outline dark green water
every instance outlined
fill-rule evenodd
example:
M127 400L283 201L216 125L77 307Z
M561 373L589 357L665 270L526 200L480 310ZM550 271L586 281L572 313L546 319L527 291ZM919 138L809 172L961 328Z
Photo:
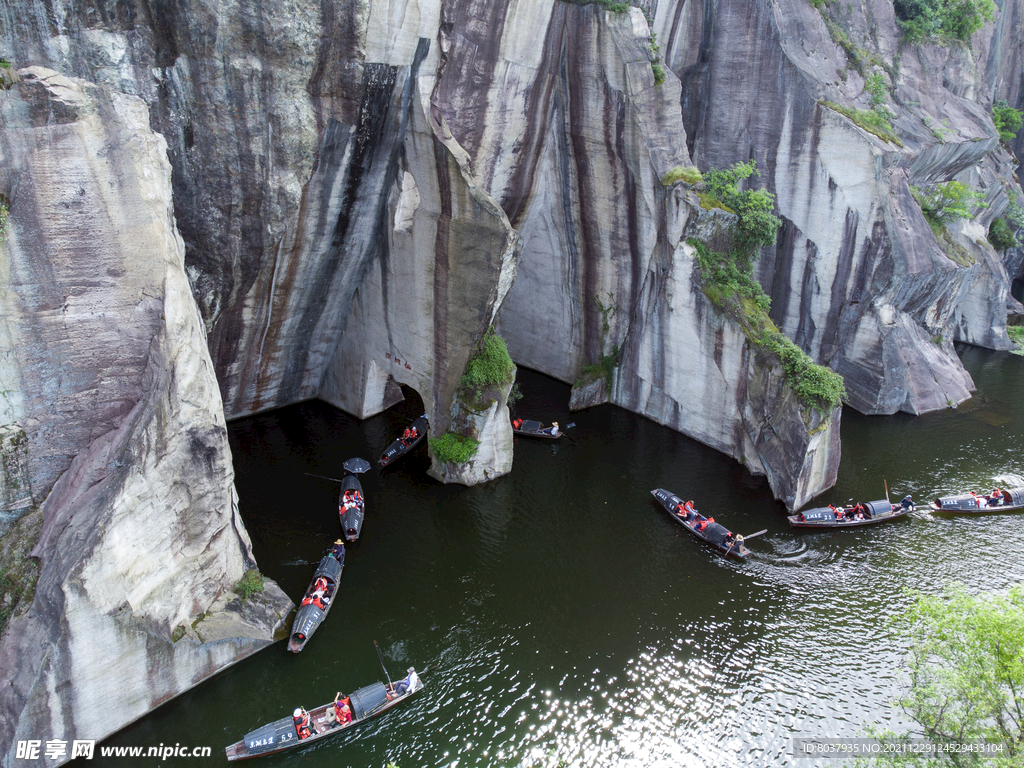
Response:
M732 460L641 417L607 406L569 415L568 387L523 370L520 416L577 423L572 443L517 440L512 474L478 488L444 487L429 478L424 447L382 474L375 469L362 477L369 506L361 542L349 549L338 602L304 652L294 657L280 642L164 706L106 742L110 745L212 745L215 757L198 761L170 758L164 764L224 764L223 747L265 722L383 678L372 642L378 639L393 678L408 666L429 667L420 697L343 736L250 763L259 766L532 766L742 766L814 765L791 757L792 737L849 737L896 717L887 702L897 691L904 652L884 622L904 604L906 587L937 593L950 577L975 590L999 590L1024 579L1023 516L938 517L920 508L908 519L858 531L791 533L764 480L750 476ZM410 404L361 423L320 403L307 403L230 424L242 512L262 571L299 599L324 548L339 535L335 486L304 473L340 476L342 461L355 455L374 461L393 435L421 412ZM961 354L979 389L976 397L956 410L919 417L843 415L843 458L837 487L814 503L882 498L886 479L894 499L911 492L919 503L943 492L1024 483L1024 358L967 348ZM648 494L659 485L696 500L699 508L737 532L770 531L748 543L754 555L744 563L727 562L675 525Z

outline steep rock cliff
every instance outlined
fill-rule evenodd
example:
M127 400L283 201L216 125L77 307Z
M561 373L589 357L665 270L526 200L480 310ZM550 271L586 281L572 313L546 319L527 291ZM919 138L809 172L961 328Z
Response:
M254 567L249 539L239 519L222 405L201 322L183 267L184 249L171 214L170 170L163 139L148 129L148 111L142 101L40 68L30 68L0 102L1 192L11 202L3 253L5 418L22 431L34 503L41 502L42 527L31 555L40 563L32 605L14 615L0 640L0 745L6 765L18 765L12 743L18 739L100 739L225 666L269 644L291 603L272 582L258 600L242 606L230 591L246 568ZM125 678L125 665L147 672Z
M668 2L657 5L655 27L666 44L667 61L684 82L683 110L695 159L700 167L726 166L739 159L756 158L766 185L775 192L784 224L776 248L764 250L757 275L773 298L773 318L801 347L845 376L850 404L865 413L922 412L963 402L974 385L954 354L951 341L961 340L998 349L1005 348L1007 275L982 235L992 215L980 214L972 238L961 224L956 237L961 249L938 243L908 187L961 178L997 201L1008 178L1009 156L1000 150L987 108L991 97L982 75L986 59L988 81L1021 77L1012 57L997 62L986 49L993 26L975 36L974 47L900 46L892 4L882 1L815 8L803 0L784 0L758 5L728 0L720 3ZM823 102L868 110L865 76L882 73L889 87L887 100L902 145L875 136ZM1018 3L1008 0L998 24L1001 51L1020 27Z

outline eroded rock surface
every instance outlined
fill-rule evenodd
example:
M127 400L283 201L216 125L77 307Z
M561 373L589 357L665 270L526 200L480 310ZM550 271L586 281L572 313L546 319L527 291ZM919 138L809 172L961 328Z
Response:
M203 327L183 268L184 246L173 224L166 143L149 129L145 103L42 68L21 70L21 83L0 101L3 193L11 201L10 224L3 244L6 339L3 389L9 393L7 418L23 431L35 503L42 501L43 526L32 553L41 564L32 605L12 618L0 642L0 737L6 765L29 764L14 758L17 739L101 739L171 697L269 643L292 603L272 582L262 595L263 612L230 610L231 588L253 563L249 539L240 520L222 406ZM203 617L222 626L217 641L201 642L191 625Z
M701 167L726 167L739 159L756 158L765 185L775 193L784 224L776 248L763 251L757 275L773 299L773 318L801 347L845 376L850 405L865 413L922 412L955 405L967 398L974 384L957 359L951 342L961 340L996 349L1008 347L1005 331L1007 276L983 232L1004 204L1006 184L1014 185L1009 155L999 147L988 109L994 95L1021 101L1019 51L1001 58L996 53L1020 38L1019 5L1006 2L997 22L976 35L971 46L900 46L892 4L880 1L818 9L799 0L754 5L730 0L724 3L659 2L655 25L667 45L667 60L683 81L683 109L695 161ZM962 223L951 232L959 248L937 241L908 188L957 179L986 194L991 208L979 212L973 232ZM903 145L877 137L823 103L870 110L865 77L881 73L888 87L885 101ZM697 28L679 29L683 18L697 23Z

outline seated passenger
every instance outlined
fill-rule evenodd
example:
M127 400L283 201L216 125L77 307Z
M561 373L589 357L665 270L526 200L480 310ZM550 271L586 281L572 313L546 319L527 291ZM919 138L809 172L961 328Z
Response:
M293 720L299 740L304 739L318 732L312 726L311 719L309 713L300 706L293 711Z
M996 506L1002 502L1002 492L999 488L994 488L989 496L989 506Z
M913 511L915 507L912 497L910 493L901 500L900 505L903 509Z
M338 723L343 725L352 721L352 713L349 705L349 701L348 697L342 698L341 693L338 692L334 701L335 713Z
M523 420L521 419L515 419L512 423L514 429L518 430L522 428Z
M402 438L404 440L408 440L411 436L411 432L409 428L406 428L403 433Z
M412 689L417 687L419 680L416 671L411 669L407 677L397 682L394 687L395 694L400 696Z
M970 492L970 494L974 499L978 508L982 508L986 507L988 503L987 498L983 496L978 496L975 492Z

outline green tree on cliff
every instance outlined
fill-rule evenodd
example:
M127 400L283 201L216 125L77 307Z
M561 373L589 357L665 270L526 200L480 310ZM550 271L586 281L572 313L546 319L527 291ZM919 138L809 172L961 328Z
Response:
M781 221L773 212L776 197L765 189L739 190L740 182L753 175L760 175L756 165L756 161L752 159L744 163L737 163L726 169L711 168L703 177L707 191L735 212L740 217L736 227L734 249L741 260L748 265L760 247L773 244Z
M894 9L905 39L912 43L919 43L931 40L954 40L969 42L973 34L981 29L987 21L992 20L997 7L993 0L895 0Z

